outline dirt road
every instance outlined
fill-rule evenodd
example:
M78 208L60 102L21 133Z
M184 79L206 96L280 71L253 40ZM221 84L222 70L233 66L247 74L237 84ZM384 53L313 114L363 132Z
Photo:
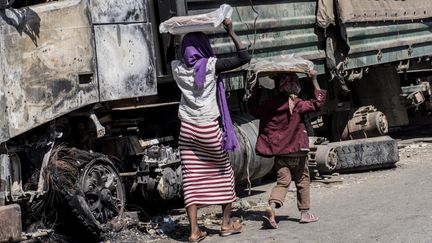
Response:
M298 220L299 214L296 209L295 194L291 192L287 199L286 206L277 211L279 223L279 230L261 230L261 216L269 190L274 183L254 187L252 196L244 197L241 204L237 204L235 215L244 217L244 232L238 235L222 238L217 235L218 231L218 208L206 208L201 210L201 225L207 228L210 234L204 242L340 242L429 242L432 238L432 188L430 175L432 171L432 144L413 144L400 150L401 160L395 169L344 175L336 177L342 183L324 184L314 182L312 190L312 209L320 218L319 222L307 225L299 225ZM170 234L168 238L157 242L184 242L187 231L187 221L184 215L176 216L178 228Z

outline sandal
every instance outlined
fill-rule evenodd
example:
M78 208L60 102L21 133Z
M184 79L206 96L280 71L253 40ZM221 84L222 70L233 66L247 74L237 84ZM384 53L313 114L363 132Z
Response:
M263 218L263 224L262 224L264 228L269 229L277 229L278 227L278 225L276 221L271 219L273 218L274 220L275 214L275 213L273 209L274 208L268 207L265 212L265 216L261 217Z
M220 235L220 236L224 237L229 236L233 234L236 234L241 233L242 228L241 219L237 218L233 218L230 220L231 224L229 229L223 229L221 226Z
M205 239L207 235L207 232L203 231L200 230L198 237L199 238L194 239L190 237L188 239L188 243L197 243Z
M311 223L316 222L320 219L318 217L313 214L309 212L303 212L305 213L301 213L301 218L299 222L300 223Z

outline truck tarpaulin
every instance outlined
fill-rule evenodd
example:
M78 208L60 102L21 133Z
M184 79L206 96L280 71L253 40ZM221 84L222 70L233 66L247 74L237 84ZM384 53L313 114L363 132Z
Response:
M335 25L336 23L334 11L334 0L318 0L317 19L317 24L321 27L326 28L330 25Z
M423 19L432 17L432 4L427 0L411 0L407 1L393 0L376 0L372 1L356 0L318 0L317 18L317 22L320 27L327 28L328 26L336 23L336 19L335 10L339 18L342 23L388 21L397 21Z
M430 0L411 0L407 1L395 0L372 0L374 1L366 0L336 0L336 6L339 17L342 23L360 22L383 21L390 21L411 20L428 18L432 17L432 5Z

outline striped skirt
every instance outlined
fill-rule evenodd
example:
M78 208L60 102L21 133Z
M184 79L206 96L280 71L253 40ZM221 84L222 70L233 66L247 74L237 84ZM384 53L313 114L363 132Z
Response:
M186 122L182 122L180 131L179 144L181 159L183 182L183 186L185 205L187 208L191 205L203 205L226 204L235 201L236 197L233 171L229 161L227 152L221 146L222 133L218 122L215 121L210 124L197 126Z

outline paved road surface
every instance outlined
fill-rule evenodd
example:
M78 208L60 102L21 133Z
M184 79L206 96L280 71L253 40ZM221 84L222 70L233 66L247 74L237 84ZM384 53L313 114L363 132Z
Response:
M293 195L289 196L285 207L277 211L280 221L278 230L261 230L260 213L251 211L244 214L245 220L245 229L243 234L222 238L217 235L217 226L210 227L211 235L202 242L261 242L392 242L432 242L432 176L432 145L424 144L420 146L415 145L401 150L401 159L396 169L338 176L344 183L327 186L314 183L312 190L313 211L321 218L319 222L307 225L301 225L297 222L299 215ZM269 184L254 188L254 191L263 192L245 199L257 202L263 202L268 194L266 191L274 184ZM180 239L181 241L169 240L166 242L181 242L185 239Z

